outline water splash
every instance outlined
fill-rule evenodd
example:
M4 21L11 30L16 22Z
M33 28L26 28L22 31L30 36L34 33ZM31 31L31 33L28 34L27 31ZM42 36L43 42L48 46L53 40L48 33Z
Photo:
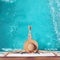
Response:
M60 49L60 0L49 0L49 4L50 10L52 17L54 27L57 37L57 42L59 43L56 44L58 49Z
M1 1L9 3L13 3L17 0L1 0Z

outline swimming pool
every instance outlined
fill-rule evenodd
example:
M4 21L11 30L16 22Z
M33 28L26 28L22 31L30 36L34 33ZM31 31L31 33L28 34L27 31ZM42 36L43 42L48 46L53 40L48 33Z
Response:
M60 51L60 39L59 41L60 37L60 26L59 21L60 23L59 18L60 18L59 15L60 17L59 4L60 4L59 0L55 1L57 0L51 0L53 1L49 0L17 0L19 1L12 0L12 3L11 1L1 0L0 3L0 8L1 6L0 11L0 51L4 51L3 48L8 49L23 49L24 43L27 39L28 33L28 28L27 30L28 25L31 25L32 27L32 33L33 39L37 41L39 46L38 49L45 50L49 50L56 51L54 50Z

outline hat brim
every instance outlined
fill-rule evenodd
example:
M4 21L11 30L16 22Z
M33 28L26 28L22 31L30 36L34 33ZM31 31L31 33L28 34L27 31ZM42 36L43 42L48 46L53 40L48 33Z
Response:
M38 43L34 40L30 40L29 42L29 40L25 42L24 47L25 51L28 52L29 52L28 45L31 43L35 45L36 47L37 48L33 51L31 52L37 51L38 47Z

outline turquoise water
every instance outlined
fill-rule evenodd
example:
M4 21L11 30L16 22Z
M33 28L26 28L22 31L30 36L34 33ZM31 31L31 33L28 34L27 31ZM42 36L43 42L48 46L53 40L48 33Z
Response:
M6 48L17 49L23 49L24 43L27 39L28 37L28 25L31 25L32 27L32 35L33 39L37 41L39 46L38 49L45 50L60 50L60 46L59 43L60 41L58 41L56 32L54 27L52 15L51 8L49 6L49 0L9 0L11 1L7 0L0 0L0 50L2 50L2 48Z

